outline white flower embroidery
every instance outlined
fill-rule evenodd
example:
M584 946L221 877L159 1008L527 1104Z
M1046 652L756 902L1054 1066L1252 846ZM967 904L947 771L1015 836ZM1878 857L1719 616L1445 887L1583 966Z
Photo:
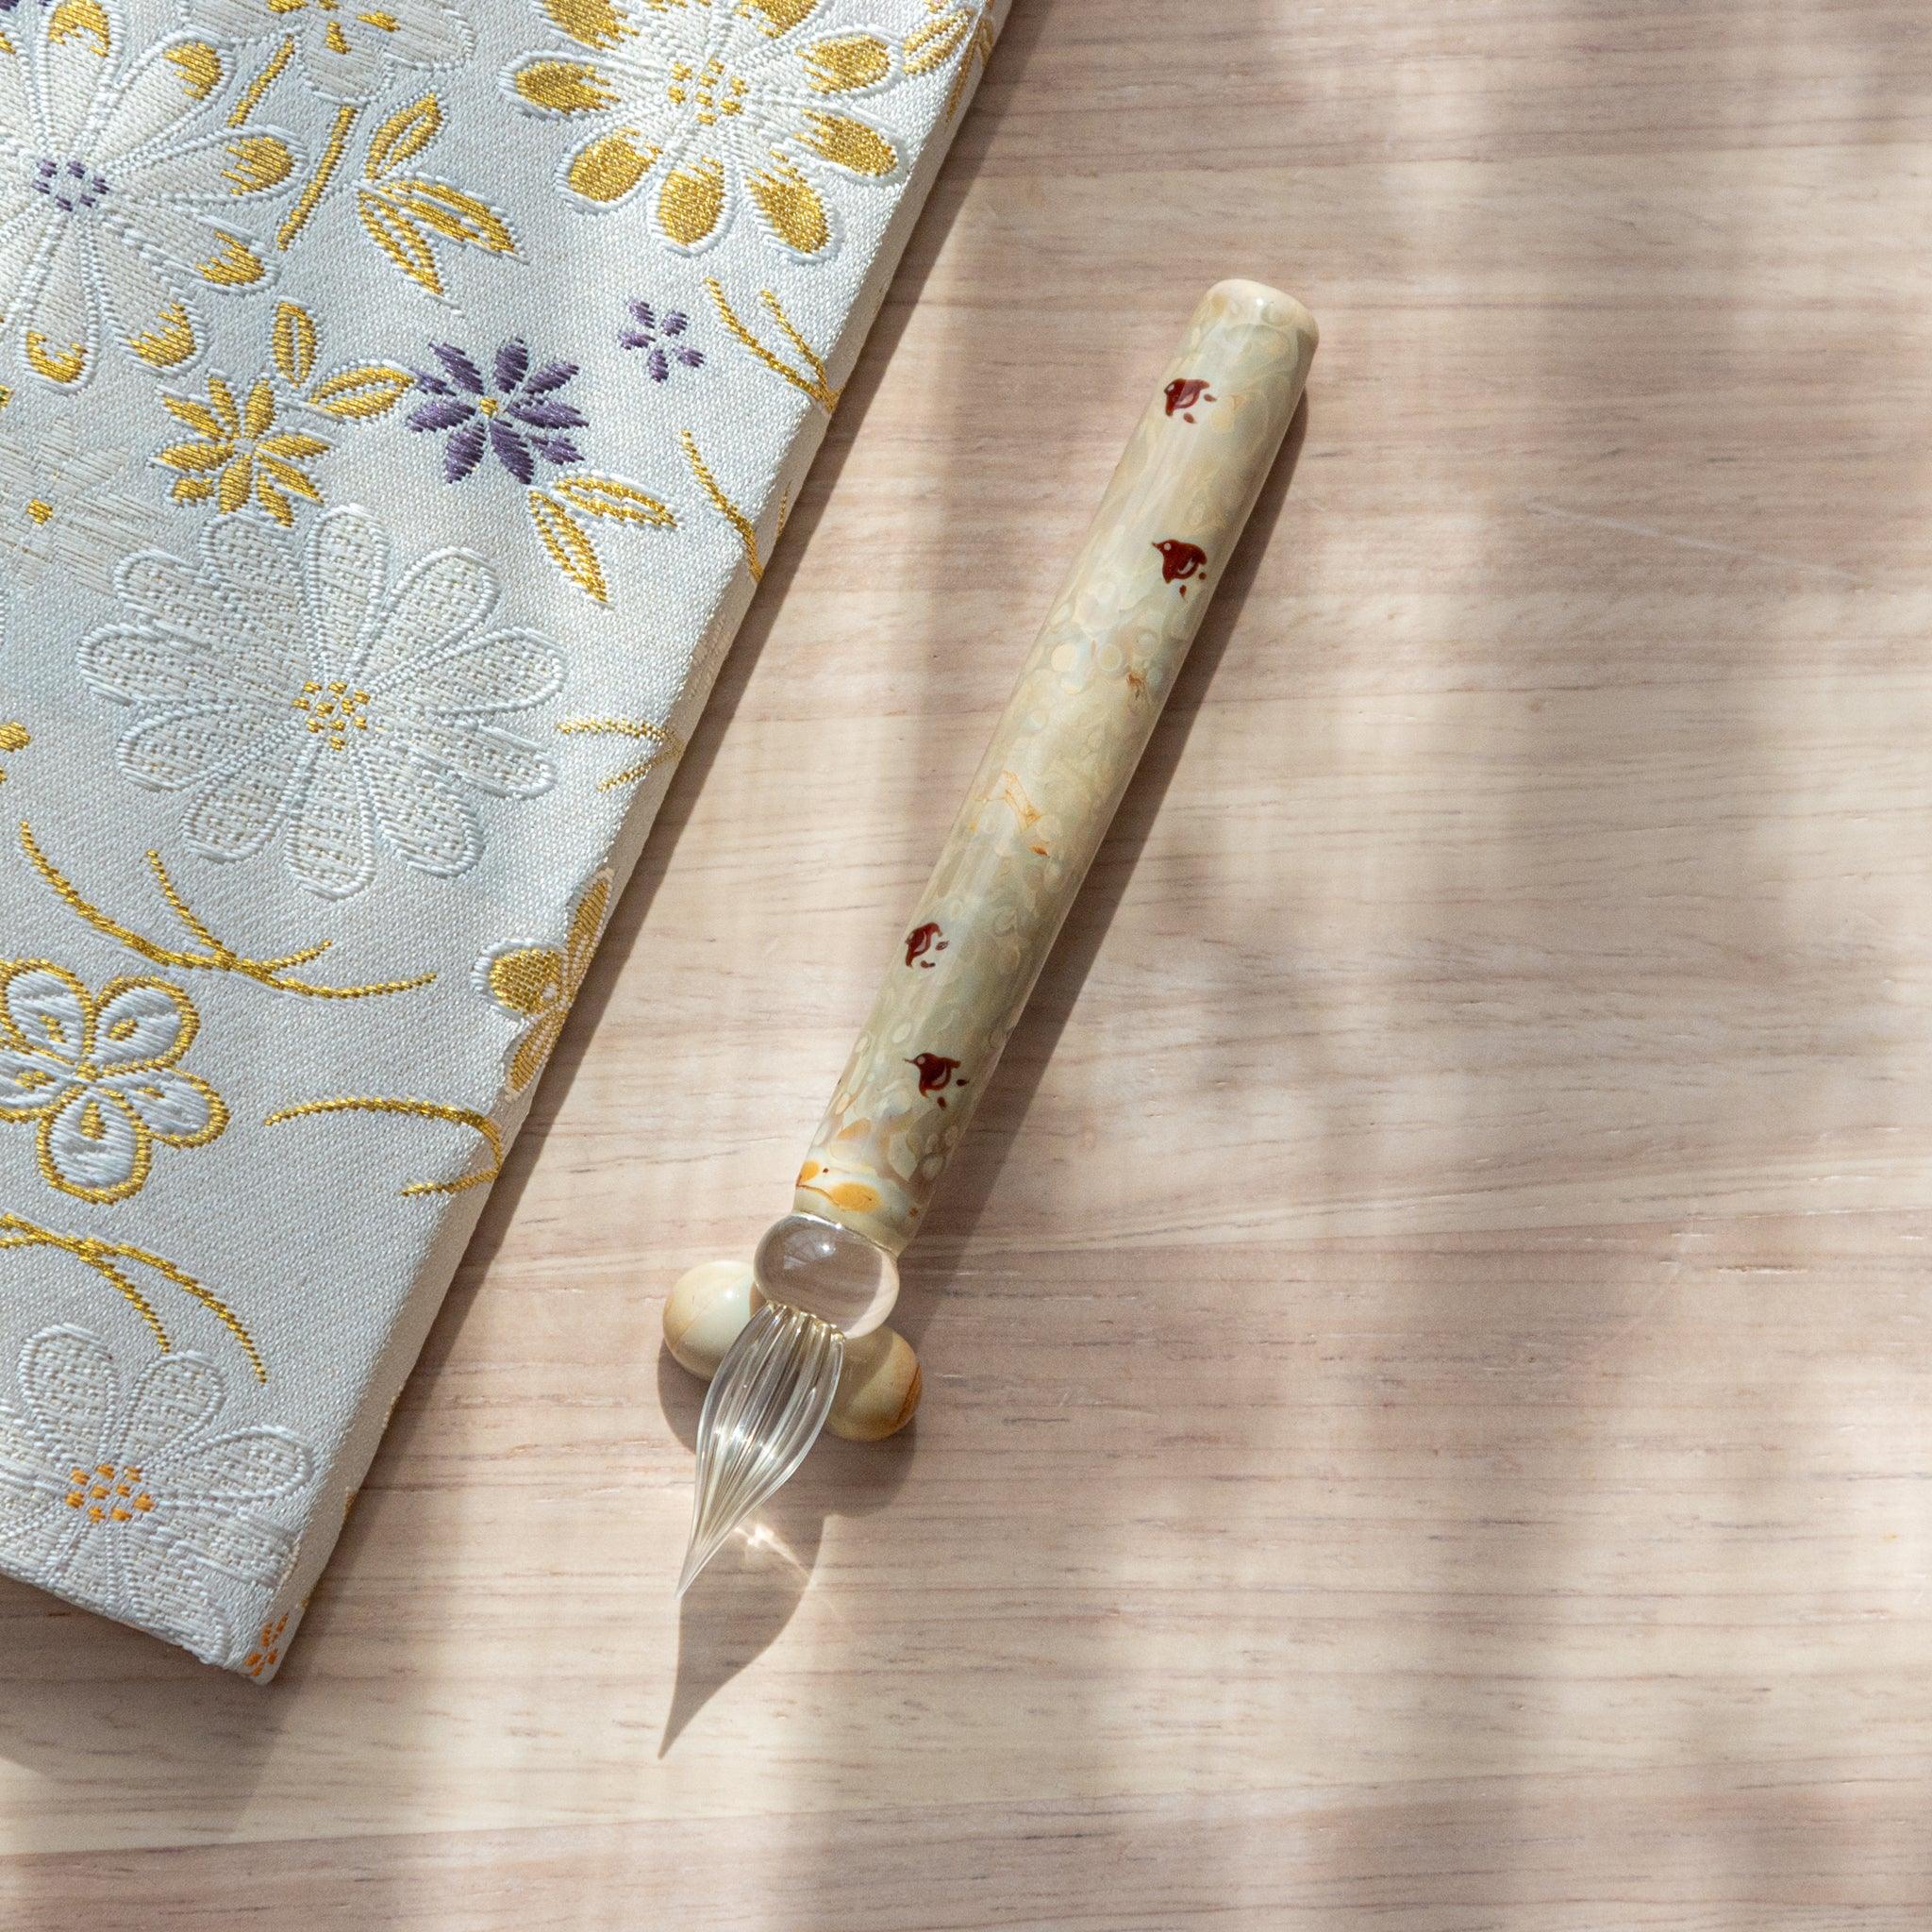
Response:
M147 507L120 490L128 475L129 458L125 451L79 446L79 428L74 416L63 413L44 434L25 444L0 439L0 573L26 585L52 562L95 591L111 591L113 562L151 529L157 520Z
M831 31L824 0L575 0L542 9L576 45L575 50L526 54L504 71L504 91L525 111L579 124L588 130L560 164L560 186L580 207L605 208L626 203L650 180L652 228L669 246L691 253L711 246L725 233L741 203L748 200L771 242L799 259L822 259L837 242L836 220L818 184L855 181L876 185L899 178L900 150L889 132L847 110L843 103L882 92L901 77L890 41L869 28Z
M189 132L184 125L223 84L227 71L223 55L208 42L176 38L156 44L130 65L123 57L126 32L113 0L45 0L0 14L0 310L23 368L56 388L75 389L91 380L107 333L150 368L176 370L198 358L208 335L193 291L198 285L226 291L261 287L270 277L270 262L222 217L232 202L275 190L291 178L297 159L286 137L273 128Z
M187 993L160 980L125 977L110 980L96 997L75 974L50 961L0 961L0 1121L37 1124L37 1160L45 1178L59 1191L98 1203L117 1202L140 1191L148 1177L155 1142L181 1149L204 1146L221 1135L229 1117L220 1096L205 1080L175 1066L195 1040L200 1019Z
M13 1572L77 1604L169 1637L208 1662L233 1665L264 1617L293 1558L297 1542L288 1530L255 1512L306 1489L313 1470L310 1451L291 1433L266 1424L215 1432L227 1392L216 1366L198 1354L170 1353L147 1365L125 1395L108 1345L86 1329L64 1324L42 1330L25 1343L17 1367L20 1407L0 1405L0 1548Z
M434 68L454 64L468 57L474 41L467 24L444 0L382 0L379 6L361 4L361 0L189 0L188 22L220 36L239 41L288 38L297 45L305 77L318 93L334 101L366 104L381 91L392 68Z
M125 560L116 585L133 622L93 632L80 646L81 674L94 690L137 710L117 749L121 770L141 784L192 794L182 825L189 845L212 859L245 859L286 826L285 860L301 886L330 898L357 893L374 878L380 848L430 875L454 876L472 867L483 849L482 823L469 793L528 799L554 784L555 765L500 722L554 698L564 681L564 660L546 640L527 630L483 628L499 593L495 573L475 554L451 548L422 558L390 588L387 536L365 511L344 507L321 517L304 543L249 515L206 525L193 561L151 550Z

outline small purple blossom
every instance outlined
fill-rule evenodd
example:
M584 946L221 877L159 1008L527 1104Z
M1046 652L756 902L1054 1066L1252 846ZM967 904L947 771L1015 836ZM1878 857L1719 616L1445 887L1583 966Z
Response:
M564 431L587 426L587 420L575 407L557 399L556 392L578 374L577 363L553 360L532 368L531 351L522 340L510 340L497 349L489 378L464 351L449 343L430 343L441 372L415 371L416 384L430 397L406 420L413 431L451 432L442 451L445 481L457 483L475 470L488 448L520 483L532 482L538 458L558 466L582 461L581 452Z
M690 325L686 313L672 309L659 314L649 302L634 298L628 306L634 325L620 332L619 341L623 348L646 351L646 368L653 381L667 381L674 362L691 369L701 367L705 359L701 352L679 340Z

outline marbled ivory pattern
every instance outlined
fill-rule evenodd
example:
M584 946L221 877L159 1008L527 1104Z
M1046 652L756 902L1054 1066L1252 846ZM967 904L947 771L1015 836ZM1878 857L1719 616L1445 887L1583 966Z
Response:
M1089 533L1019 678L800 1171L795 1208L839 1221L896 1255L908 1243L984 1090L1141 756L1300 399L1319 336L1312 316L1294 299L1252 281L1225 280L1208 291L1110 479Z

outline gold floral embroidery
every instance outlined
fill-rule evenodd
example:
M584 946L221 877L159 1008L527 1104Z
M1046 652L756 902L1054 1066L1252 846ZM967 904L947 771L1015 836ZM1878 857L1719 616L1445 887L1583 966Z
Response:
M176 919L206 950L194 951L166 946L142 936L92 905L43 854L25 821L20 826L22 849L43 881L87 924L152 962L180 970L203 970L235 973L272 989L325 999L375 997L413 991L432 984L438 976L433 971L411 978L353 986L320 985L289 977L290 969L312 962L334 946L334 940L323 940L288 955L268 958L250 958L216 937L192 910L173 881L158 851L151 850L145 855L162 895Z
M801 370L764 343L731 306L719 280L708 276L703 283L729 333L770 369L806 394L830 416L836 410L841 391L830 384L825 365L795 327L775 292L769 288L760 291L760 299L806 365Z
M485 1171L468 1173L452 1181L417 1181L405 1184L399 1191L405 1197L435 1193L452 1195L496 1179L505 1158L502 1132L489 1116L470 1108L411 1097L364 1096L333 1096L291 1105L266 1115L264 1124L275 1125L301 1118L348 1111L400 1114L440 1121L469 1127L480 1135L490 1150L490 1163Z
M561 721L556 727L560 735L620 736L642 741L655 747L643 760L599 780L596 789L605 791L640 782L665 762L681 757L685 746L676 735L651 721L601 717L586 717Z
M175 504L215 503L217 514L230 514L254 503L286 529L295 523L295 497L320 506L325 496L306 467L333 447L325 439L283 423L277 377L296 403L339 420L364 420L389 411L416 381L412 372L380 364L362 365L334 374L305 391L320 352L316 322L303 307L284 300L277 308L270 330L272 372L261 372L240 400L227 379L216 374L207 380L205 399L164 391L162 406L193 435L157 451L154 461L177 473L169 491Z
M450 242L497 255L515 255L517 242L505 218L486 202L443 179L401 172L436 139L442 127L441 108L433 93L401 108L383 123L372 140L365 163L364 185L357 190L357 215L372 240L405 274L434 296L445 293L435 248L438 241Z
M269 376L258 376L241 403L225 378L211 375L206 384L206 402L167 392L160 399L169 412L194 433L191 439L162 448L155 460L177 473L169 493L177 505L215 501L219 514L242 510L252 499L284 528L295 522L291 494L319 505L323 495L302 465L329 451L329 442L309 433L276 426L277 400Z
M939 69L957 55L960 55L944 108L948 121L956 115L967 93L975 67L983 69L992 55L996 37L992 0L976 0L976 4L959 4L959 0L926 0L930 18L906 37L905 62L908 73L920 75Z
M826 32L823 0L549 0L544 8L574 47L531 52L508 65L501 83L508 97L524 111L584 127L559 170L562 192L590 210L611 208L647 191L652 230L669 246L691 253L713 245L745 208L775 245L803 261L822 260L837 242L836 191L844 184L878 185L898 178L902 158L893 134L853 110L855 103L888 92L902 76L892 44L885 35L862 26Z
M223 1324L242 1347L258 1382L267 1381L267 1371L253 1338L228 1306L183 1270L155 1253L135 1246L109 1242L93 1236L75 1236L35 1224L16 1213L0 1213L0 1250L49 1247L70 1254L112 1286L151 1328L163 1354L172 1349L168 1331L146 1295L120 1263L133 1263L155 1272L208 1309Z
M16 721L0 721L0 752L10 754L28 748L32 741L31 737L25 726ZM5 767L0 767L0 783L5 783L8 775Z
M538 1077L553 1052L591 963L608 906L613 876L602 869L592 878L576 904L564 945L513 945L490 953L477 962L474 978L478 990L511 1016L527 1024L511 1055L505 1080L509 1094L519 1094Z
M713 506L738 535L744 553L748 569L755 582L762 579L764 565L761 558L754 521L721 488L701 453L691 431L680 430L680 444L696 478Z
M185 991L159 980L131 977L111 979L96 996L67 969L45 959L0 961L0 1121L36 1124L36 1163L49 1187L98 1205L127 1199L148 1180L155 1143L185 1150L208 1145L224 1131L229 1115L220 1096L204 1079L177 1068L200 1030L199 1013Z

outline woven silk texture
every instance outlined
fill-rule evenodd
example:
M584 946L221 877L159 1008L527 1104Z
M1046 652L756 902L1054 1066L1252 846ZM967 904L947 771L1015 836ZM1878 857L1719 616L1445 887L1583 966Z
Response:
M0 0L0 1568L258 1679L279 1664L558 1034L697 710L779 533L925 190L991 49L999 7L977 0Z

